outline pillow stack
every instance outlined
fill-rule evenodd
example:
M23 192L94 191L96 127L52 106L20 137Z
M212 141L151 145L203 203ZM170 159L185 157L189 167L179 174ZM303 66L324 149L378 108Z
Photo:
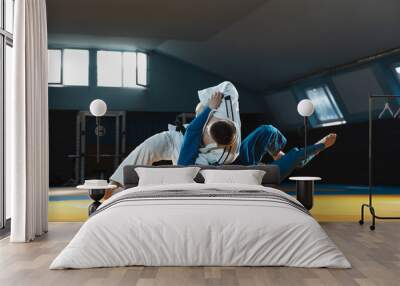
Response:
M254 169L250 170L231 170L209 169L203 170L199 167L165 168L137 167L135 170L139 177L138 186L164 185L169 184L181 184L196 183L195 178L199 172L203 176L205 184L214 184L216 183L231 184L261 185L266 171Z

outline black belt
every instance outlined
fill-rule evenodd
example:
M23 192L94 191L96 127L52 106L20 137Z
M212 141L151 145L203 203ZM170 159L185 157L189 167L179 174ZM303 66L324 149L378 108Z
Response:
M186 129L186 128L182 123L180 120L176 120L175 123L176 127L176 131L180 132L184 135L185 135Z

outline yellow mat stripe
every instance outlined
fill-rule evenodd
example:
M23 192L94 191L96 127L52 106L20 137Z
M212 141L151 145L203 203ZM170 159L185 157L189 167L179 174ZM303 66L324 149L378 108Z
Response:
M369 201L367 195L321 195L319 196L315 196L314 206L311 212L314 217L319 221L358 221L360 214L360 205ZM92 204L90 200L67 200L65 201L53 201L49 202L49 221L54 222L66 222L85 221L88 216L88 205ZM374 196L374 204L377 214L381 216L400 216L400 195L380 195L378 196ZM370 217L368 210L366 210L368 220Z

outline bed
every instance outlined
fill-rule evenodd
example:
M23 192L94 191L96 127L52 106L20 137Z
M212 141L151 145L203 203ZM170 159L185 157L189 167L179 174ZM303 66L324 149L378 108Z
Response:
M343 254L316 221L301 204L292 197L272 186L279 184L279 170L274 166L257 166L252 168L266 170L261 185L202 183L201 174L196 177L196 183L143 186L138 186L138 177L134 166L126 166L124 172L125 190L113 196L101 205L98 209L84 224L72 240L50 265L50 269L112 267L137 265L152 266L272 266L350 268L350 264ZM244 169L249 167L223 167L225 168Z

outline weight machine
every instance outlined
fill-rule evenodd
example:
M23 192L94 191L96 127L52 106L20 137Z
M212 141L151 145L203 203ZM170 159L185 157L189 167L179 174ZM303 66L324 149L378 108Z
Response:
M87 147L87 121L88 117L95 118L89 111L79 111L76 118L76 153L68 156L68 157L75 160L74 167L74 177L73 182L75 185L83 183L85 179L85 166L87 158L97 157L97 154L88 154ZM101 118L115 118L115 149L113 154L99 153L99 158L114 158L113 163L114 169L116 169L125 155L126 149L126 111L109 111ZM103 137L106 131L103 125L102 127L101 120L94 131L97 136ZM99 178L104 175L99 174Z

